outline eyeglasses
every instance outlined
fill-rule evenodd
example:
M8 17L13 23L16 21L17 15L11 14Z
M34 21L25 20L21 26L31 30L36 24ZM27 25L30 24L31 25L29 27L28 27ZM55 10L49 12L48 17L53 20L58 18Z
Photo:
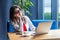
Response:
M17 10L13 13L20 13L20 10Z

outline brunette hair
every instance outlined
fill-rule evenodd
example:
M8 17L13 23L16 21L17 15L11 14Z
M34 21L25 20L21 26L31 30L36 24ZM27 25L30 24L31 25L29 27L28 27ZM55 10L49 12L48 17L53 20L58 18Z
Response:
M11 7L10 10L10 20L13 21L14 15L15 14L14 11L16 8L20 8L18 9L22 10L19 6L15 5Z

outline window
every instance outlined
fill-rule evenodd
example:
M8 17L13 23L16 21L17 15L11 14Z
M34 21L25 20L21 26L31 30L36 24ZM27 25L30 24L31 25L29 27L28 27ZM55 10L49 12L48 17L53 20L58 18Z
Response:
M60 0L58 0L58 28L60 28Z
M51 20L51 0L43 0L43 14L44 12L43 17L44 15L43 19L46 20Z
M58 20L60 20L60 0L58 2Z

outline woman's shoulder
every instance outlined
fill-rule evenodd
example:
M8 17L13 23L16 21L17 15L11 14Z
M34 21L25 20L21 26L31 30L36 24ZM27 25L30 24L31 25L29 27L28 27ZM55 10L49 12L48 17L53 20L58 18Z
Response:
M27 19L30 17L26 16L22 16Z

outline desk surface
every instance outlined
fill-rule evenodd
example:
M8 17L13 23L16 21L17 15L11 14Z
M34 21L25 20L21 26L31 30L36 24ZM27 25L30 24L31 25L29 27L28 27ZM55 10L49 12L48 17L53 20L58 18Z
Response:
M21 35L16 35L16 33L8 33L8 35L10 39L11 40L41 40L39 39L44 40L45 39L46 40L50 39L57 40L58 39L59 40L60 38L60 29L56 30L50 30L48 34L39 35L26 37L22 37Z

